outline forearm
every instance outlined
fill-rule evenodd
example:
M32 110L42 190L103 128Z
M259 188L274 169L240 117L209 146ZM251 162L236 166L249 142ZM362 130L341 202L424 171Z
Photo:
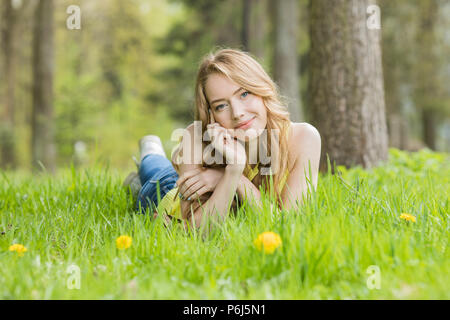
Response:
M254 200L256 203L260 203L261 195L259 190L248 178L243 175L241 175L237 189L237 191L238 195L241 200L244 199Z
M261 193L259 189L246 177L242 174L237 190L237 192L240 199L248 199L251 204L252 202L261 208L262 204L261 197ZM270 203L270 207L272 211L273 209L273 203Z
M222 180L220 180L210 198L200 207L194 212L193 219L196 227L203 228L208 219L212 223L221 221L227 217L228 213L239 183L244 168L240 166L229 166L226 167Z

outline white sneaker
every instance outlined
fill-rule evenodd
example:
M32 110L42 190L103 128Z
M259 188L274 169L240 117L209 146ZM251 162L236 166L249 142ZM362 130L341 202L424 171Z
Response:
M146 155L151 154L158 154L163 156L167 158L160 139L158 136L154 135L148 135L143 137L139 140L140 154L140 163Z
M134 202L137 200L139 192L142 187L141 183L140 178L137 172L131 172L125 179L122 185L125 190L127 194L131 193Z

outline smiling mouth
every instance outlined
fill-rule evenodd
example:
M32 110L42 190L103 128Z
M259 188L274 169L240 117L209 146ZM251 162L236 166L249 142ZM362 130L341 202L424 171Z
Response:
M236 129L240 129L245 128L252 124L252 123L255 118L255 117L237 127L236 128Z

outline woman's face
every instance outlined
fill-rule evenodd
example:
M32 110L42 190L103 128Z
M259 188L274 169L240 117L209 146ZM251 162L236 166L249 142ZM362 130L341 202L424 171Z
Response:
M231 80L220 74L211 74L208 78L205 87L206 96L214 116L216 122L223 127L229 129L234 129L234 136L242 141L248 141L253 139L260 135L266 127L267 123L267 111L262 98L247 91Z

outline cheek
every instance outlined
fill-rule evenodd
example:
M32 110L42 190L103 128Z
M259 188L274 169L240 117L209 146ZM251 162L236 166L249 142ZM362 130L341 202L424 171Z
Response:
M233 128L227 116L222 113L221 114L220 116L215 118L216 121L221 127L226 128Z
M254 112L258 114L259 118L259 120L263 122L264 126L265 125L267 117L267 111L263 101L262 98L258 98L256 99L255 99L252 106L253 106Z
M267 119L267 111L263 105L263 108L262 108L260 113L261 117L262 120L266 121Z

